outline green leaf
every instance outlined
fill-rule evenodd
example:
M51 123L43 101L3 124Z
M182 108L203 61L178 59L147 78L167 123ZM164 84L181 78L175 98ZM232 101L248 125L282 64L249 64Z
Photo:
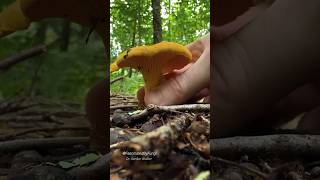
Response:
M78 158L74 159L72 162L68 161L60 161L59 160L58 165L65 169L67 169L78 166L78 167L90 164L90 163L94 162L98 159L99 159L101 155L99 155L92 153L88 153L90 154L87 154Z
M95 154L93 153L89 153L74 160L73 163L77 165L78 166L82 166L87 165L91 163L96 161L96 160L100 158L100 155Z
M204 172L200 172L196 177L195 180L205 180L209 179L210 173L210 171L202 171Z
M60 166L64 169L67 169L77 166L76 164L65 161L60 161L58 162L59 166Z

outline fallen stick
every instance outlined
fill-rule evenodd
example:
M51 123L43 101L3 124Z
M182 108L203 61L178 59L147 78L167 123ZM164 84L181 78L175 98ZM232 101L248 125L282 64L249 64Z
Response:
M123 105L134 104L138 104L138 101L123 101L125 102L120 102L111 104L110 107L118 105Z
M23 61L31 57L39 55L47 51L46 46L44 45L41 45L34 47L30 49L25 50L18 54L13 55L10 57L1 61L0 62L0 71L4 71L9 69L10 68L14 65Z
M89 130L89 128L87 127L75 127L69 126L71 127L61 127L45 128L33 128L25 130L22 131L9 134L0 136L0 141L2 141L14 138L15 137L31 133L38 132L49 131L53 131L70 130L75 130L82 131Z
M210 111L210 104L187 104L183 105L163 106L159 106L151 104L152 105L148 105L147 108L146 108L137 114L130 115L126 115L126 113L121 119L117 120L114 120L113 118L112 123L116 126L131 125L135 123L136 123L137 120L143 119L151 115L158 113L166 112L170 113L174 112L177 113L181 113L181 111L203 112L207 112Z
M249 154L252 156L256 155L266 157L320 157L320 135L306 135L284 134L279 135L252 136L235 137L218 139L210 139L210 148L214 156L233 158L235 158L245 154Z
M24 105L25 99L26 98L22 98L18 99L6 100L2 102L0 102L0 114L2 114L14 112L18 112L18 111L27 109L39 105L35 103L25 104Z
M210 104L184 104L182 105L178 105L164 106L160 106L150 105L152 106L150 108L154 109L156 111L161 111L159 112L165 111L163 112L170 111L188 111L199 112L203 111L205 112L210 111Z
M125 79L123 78L127 76L125 75L123 76L121 76L114 79L110 81L110 84L112 84L123 79Z
M0 142L0 152L8 152L25 150L30 149L44 148L49 149L49 148L66 147L80 144L84 145L88 145L89 141L89 138L85 137L61 137L57 138L52 138L34 139L14 140L10 141Z
M135 108L139 106L137 105L133 105L135 104L131 105L118 105L110 106L110 110L122 109L127 108Z

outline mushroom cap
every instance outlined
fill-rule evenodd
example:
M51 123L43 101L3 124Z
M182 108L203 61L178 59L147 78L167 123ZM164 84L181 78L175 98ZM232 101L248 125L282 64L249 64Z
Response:
M115 62L110 65L110 71L112 72L116 71L120 68L126 67L130 67L136 69L142 73L145 83L145 87L147 91L153 88L157 87L164 75L169 73L176 69L180 69L188 64L193 61L191 52L184 46L177 43L164 41L157 44L149 46L141 46L135 47L124 52L119 55Z
M116 71L120 68L126 67L130 67L138 70L142 72L147 71L152 72L156 71L162 74L170 73L175 69L181 69L192 61L192 55L190 51L184 46L177 43L164 41L157 44L149 46L140 46L129 49L121 53L117 58L114 63L110 64L110 71L112 72Z
M0 14L0 37L2 37L18 30L26 29L32 21L36 21L41 20L45 18L65 18L69 19L73 22L83 25L91 27L96 23L100 24L97 26L100 27L104 22L106 10L105 9L105 0L16 0L16 1L3 10ZM104 30L100 30L101 32Z
M4 10L0 13L0 37L3 37L15 31L24 29L28 27L30 23L30 19L29 18L25 16L21 8L21 4L20 1L16 1L10 5Z

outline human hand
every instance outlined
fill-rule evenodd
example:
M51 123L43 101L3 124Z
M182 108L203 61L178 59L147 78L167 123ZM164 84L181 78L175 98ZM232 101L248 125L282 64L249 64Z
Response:
M190 64L179 70L176 70L172 73L165 75L164 81L157 87L149 91L145 91L143 87L140 89L137 94L139 102L143 104L152 104L163 105L180 104L188 100L194 96L201 97L208 94L204 89L209 87L210 73L210 33L202 38L188 45L187 46L191 53L195 62L195 63Z
M269 2L265 1L263 1L254 5L253 3L245 3L238 1L232 3L241 3L239 4L230 4L226 1L223 2L227 4L225 4L221 5L227 7L221 7L221 9L232 6L238 6L239 10L235 12L232 15L232 12L227 12L229 11L218 13L216 16L216 20L217 24L218 25L213 27L213 36L214 40L219 41L225 40L226 39L237 32L252 21L259 15L265 11L269 6ZM243 13L242 10L246 10ZM231 18L229 17L227 16L231 16Z

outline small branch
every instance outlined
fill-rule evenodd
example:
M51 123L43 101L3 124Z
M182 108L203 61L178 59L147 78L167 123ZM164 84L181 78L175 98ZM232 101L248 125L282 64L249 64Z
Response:
M166 112L169 113L182 113L179 111L193 111L191 112L200 111L206 111L204 112L210 111L210 104L187 104L185 105L181 105L165 106L147 105L149 106L140 112L140 113L132 115L124 115L123 118L120 119L116 121L114 120L111 122L116 126L131 125L135 123L136 123L137 120L143 119L151 115L158 113ZM127 107L127 105L124 106ZM115 109L117 108L112 108Z
M45 149L53 148L71 146L75 145L80 144L88 145L89 141L89 138L85 137L65 137L61 138L53 138L35 139L15 140L4 142L0 142L0 152L6 152L19 151L28 149L47 148Z
M9 69L10 68L14 65L23 61L34 56L40 55L41 54L47 51L46 46L44 45L40 45L35 47L34 47L30 49L22 51L21 53L13 55L10 57L1 61L0 62L0 71L4 71Z
M148 107L138 114L136 114L129 117L133 120L136 120L144 118L148 116L156 113L167 112L187 111L193 111L191 112L198 111L210 111L210 104L187 104L183 105L179 105L167 106L163 106L149 105Z
M110 107L118 105L127 105L134 104L138 104L138 101L122 101L124 102L112 103L110 106Z
M52 128L35 128L29 129L22 131L6 135L4 135L0 136L0 141L3 141L14 138L15 137L31 133L37 132L50 131L55 131L68 130L72 130L85 131L90 129L87 127L54 127Z
M139 106L137 105L132 105L128 104L130 105L118 105L110 106L110 110L122 109L127 108L136 108Z
M154 108L158 111L166 112L167 111L191 111L193 112L210 111L210 104L184 104L182 105L163 106L154 106Z
M235 162L220 158L216 157L213 157L213 163L216 162L218 162L234 166L239 168L253 173L259 176L264 179L267 179L268 176L264 173L254 169L244 166Z
M214 156L226 157L231 158L238 157L244 154L256 155L266 157L320 157L320 135L304 135L284 134L279 135L252 136L246 137L234 137L218 139L210 139L210 148Z
M110 81L110 84L112 84L123 79L125 79L123 78L127 76L125 75L123 76L121 76L114 79Z
M10 113L11 112L15 112L26 109L33 107L38 105L39 104L31 103L26 103L25 104L26 100L25 98L21 98L19 99L8 100L1 102L0 103L0 114Z

